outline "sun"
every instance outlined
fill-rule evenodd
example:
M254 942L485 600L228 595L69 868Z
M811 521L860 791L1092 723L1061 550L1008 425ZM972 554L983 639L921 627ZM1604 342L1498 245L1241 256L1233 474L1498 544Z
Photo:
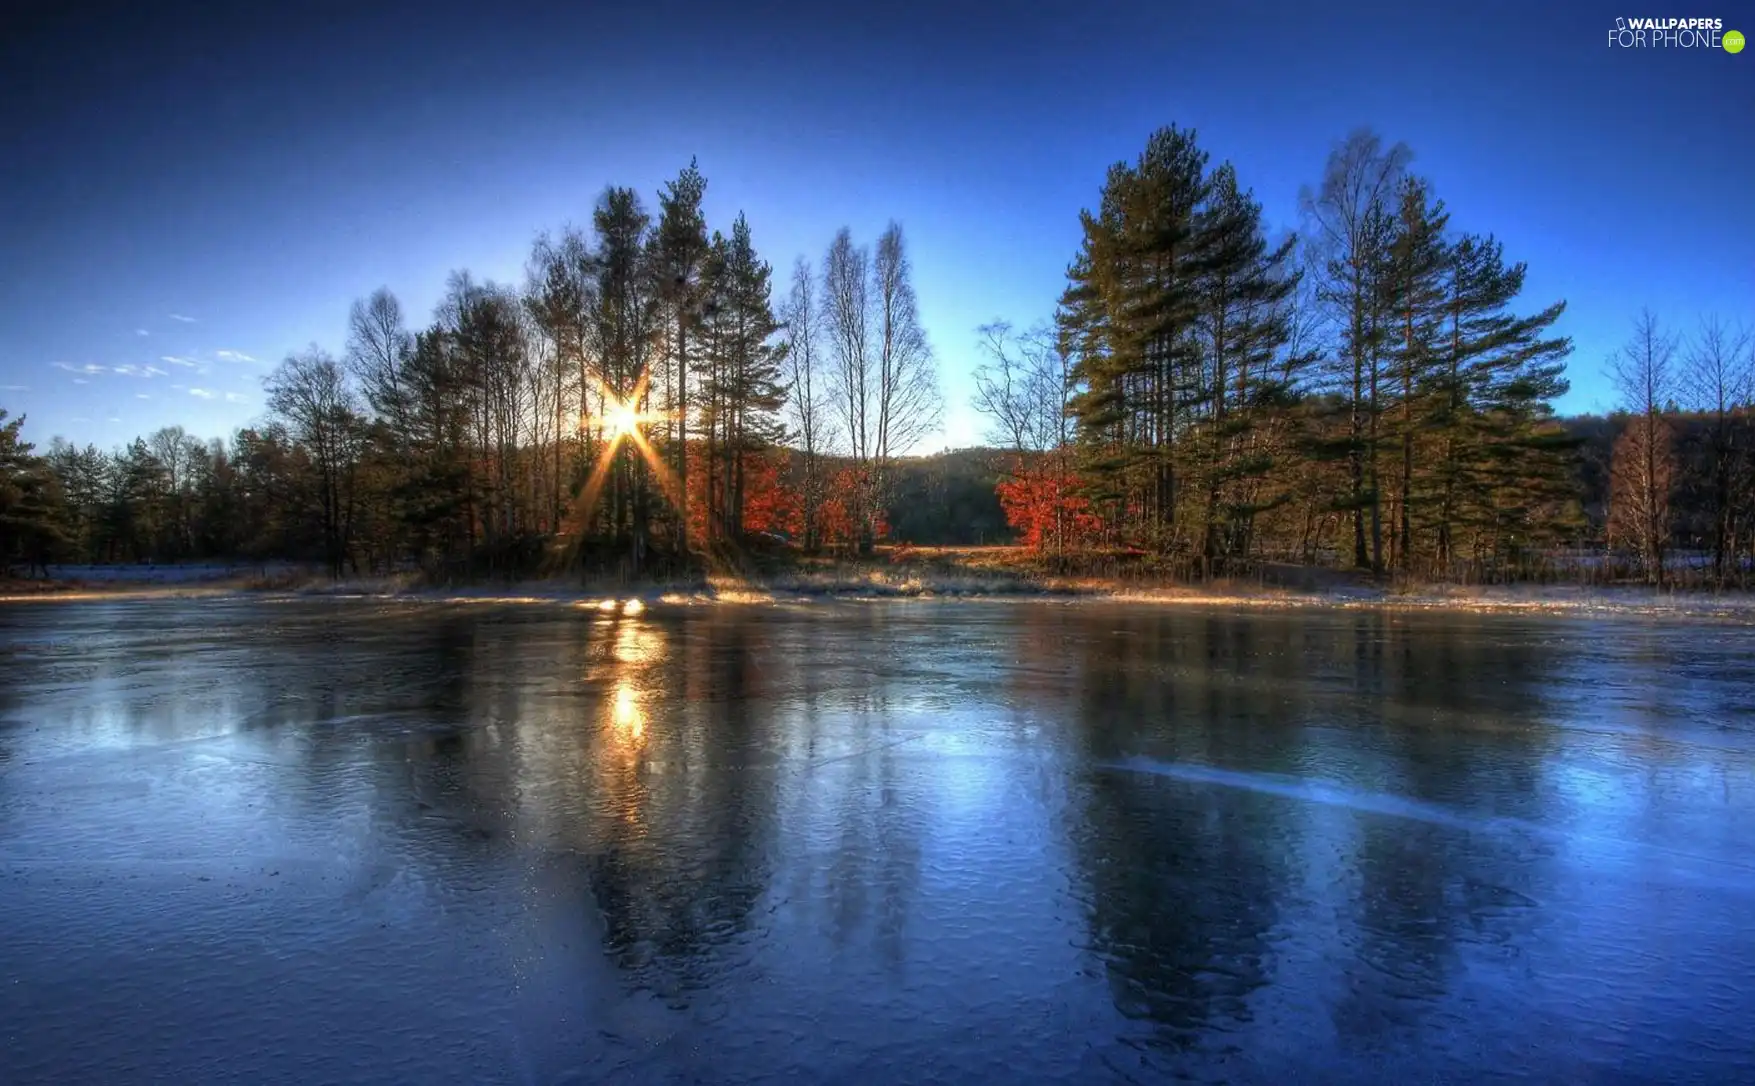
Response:
M625 440L638 440L641 436L641 428L653 420L638 410L635 398L631 397L627 400L619 399L605 389L603 410L597 415L587 420L612 446L618 446Z
M613 402L607 405L601 419L601 427L606 436L613 441L618 441L636 433L641 422L641 416L632 403L626 402Z
M580 414L578 426L581 439L588 430L598 432L604 439L582 493L575 506L575 517L584 518L590 515L621 453L630 448L674 507L681 508L684 496L669 465L647 437L646 428L674 423L681 413L642 411L639 406L645 398L649 375L643 372L626 398L619 395L600 377L596 380L603 408L596 414Z

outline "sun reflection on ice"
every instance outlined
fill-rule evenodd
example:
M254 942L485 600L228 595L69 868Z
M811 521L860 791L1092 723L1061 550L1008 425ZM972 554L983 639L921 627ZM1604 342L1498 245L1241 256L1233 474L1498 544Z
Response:
M662 661L666 653L666 639L657 627L638 622L624 621L616 624L615 639L611 649L618 680L631 680L644 674Z
M612 703L612 725L617 736L636 745L644 739L645 725L644 714L640 706L638 693L630 684L618 683Z
M668 653L669 646L662 628L639 620L643 608L637 600L618 601L612 598L595 605L600 615L594 624L602 636L607 635L607 646L599 640L597 662L586 678L607 693L604 712L610 741L625 757L637 757L648 739L648 699L657 677L654 673Z

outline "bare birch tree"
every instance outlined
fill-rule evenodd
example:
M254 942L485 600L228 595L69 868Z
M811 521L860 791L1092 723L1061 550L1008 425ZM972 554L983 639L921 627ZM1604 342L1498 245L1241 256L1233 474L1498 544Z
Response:
M591 378L597 283L596 257L582 231L569 227L557 237L538 236L529 262L525 304L542 337L551 345L545 355L553 371L545 407L555 417L555 443L550 452L552 479L550 496L551 516L558 526L561 517L563 480L566 470L563 450L569 438L577 438L574 474L581 472L589 461L591 433L582 421L592 410L592 396L601 392Z
M349 370L358 381L368 403L380 418L399 428L406 409L406 389L402 369L413 347L413 338L406 328L398 298L386 287L381 287L367 298L355 301L350 311L346 361Z
M359 425L353 397L342 365L315 344L302 353L289 356L264 382L269 414L285 422L292 436L308 451L315 470L326 560L332 577L340 575L348 547L347 531L351 484L358 457Z
M1755 394L1755 356L1750 352L1752 337L1748 331L1731 329L1715 316L1704 319L1688 350L1682 380L1689 407L1701 413L1705 421L1705 488L1711 522L1710 530L1714 580L1721 586L1725 583L1746 532L1751 511L1745 501L1751 458L1747 413Z
M841 229L828 251L824 273L826 320L831 358L831 385L836 409L859 480L856 499L861 551L869 551L875 539L878 518L887 500L893 460L910 452L939 425L941 410L934 355L921 326L901 227L892 221L879 240L875 260L865 248L854 246L849 229Z
M821 510L826 491L823 452L835 440L828 385L823 369L825 359L821 344L823 319L816 302L816 277L809 261L801 257L795 264L791 289L784 315L787 349L784 359L784 379L788 389L787 410L789 424L801 446L804 546L812 551L821 544Z
M825 261L823 279L825 327L830 357L830 385L847 453L862 468L871 456L868 424L870 383L868 377L871 344L868 326L869 311L868 290L869 252L853 244L850 231L844 227L832 242Z
M1674 363L1678 339L1661 328L1657 319L1648 309L1636 318L1631 338L1610 360L1610 373L1629 418L1627 430L1614 448L1611 465L1611 537L1637 548L1649 580L1660 587L1665 583L1665 565L1672 528L1671 499L1676 480L1674 434L1665 416L1675 395Z
M876 416L871 403L872 339L870 331L869 252L853 244L850 229L841 228L828 250L823 271L823 300L829 359L829 388L844 447L853 466L856 486L846 497L849 513L859 525L868 525L872 519L873 485L872 429L868 421ZM861 531L861 548L869 544Z
M920 441L937 429L943 416L934 355L918 316L918 306L901 226L892 221L879 239L874 267L873 295L877 308L878 383L876 400L878 412L875 452L880 478L880 495L883 491L883 475L893 458L914 452Z
M1054 328L1041 324L1020 335L1008 321L997 321L981 326L979 349L987 360L974 371L975 392L973 406L992 421L988 439L1015 453L1042 452L1061 448L1070 442L1072 422L1066 409L1069 400L1070 362L1059 346Z
M987 360L973 372L976 389L972 406L990 419L988 440L1010 451L997 470L1019 481L1033 476L1052 503L1053 521L1040 540L1051 555L1058 557L1065 551L1068 521L1065 497L1073 489L1073 419L1068 409L1072 398L1072 362L1053 326L1044 323L1019 336L1006 320L981 326L979 348Z
M1669 552L1669 537L1674 518L1674 496L1679 478L1675 431L1669 419L1662 415L1632 414L1612 448L1607 531L1610 547L1632 549L1649 582L1660 587L1666 582L1665 567Z

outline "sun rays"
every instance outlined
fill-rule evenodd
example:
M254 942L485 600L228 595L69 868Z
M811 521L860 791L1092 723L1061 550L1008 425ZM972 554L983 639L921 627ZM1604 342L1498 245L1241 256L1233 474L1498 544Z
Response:
M594 534L600 501L619 490L624 495L655 488L668 510L660 516L688 517L684 488L664 453L653 445L650 433L656 426L662 433L661 441L674 441L679 412L646 410L650 372L642 373L624 397L599 374L592 374L599 410L579 416L577 432L581 439L596 434L596 453L583 485L566 509L558 535L562 543L544 562L551 573L576 561L586 539ZM708 568L722 573L735 570L738 562L713 540L695 540L694 556L704 559ZM620 456L624 447L630 447L644 469L642 480L632 459ZM629 510L619 502L615 517L624 517Z
M640 440L645 427L671 421L673 416L666 413L641 411L640 405L646 396L650 375L643 373L627 397L619 397L609 385L600 378L595 379L604 406L598 415L581 418L581 428L595 430L605 439L610 449L614 449L624 440Z
M594 379L603 404L599 413L580 417L580 431L594 431L602 437L602 446L580 495L570 511L570 533L576 538L585 531L614 469L617 457L624 445L631 446L673 508L681 510L682 498L674 473L651 443L646 432L649 427L670 423L675 417L672 413L644 411L640 406L645 400L650 376L643 372L627 396L622 398L599 376Z
M612 443L628 437L637 432L640 424L640 415L631 404L618 403L610 407L599 421L601 431L606 434Z

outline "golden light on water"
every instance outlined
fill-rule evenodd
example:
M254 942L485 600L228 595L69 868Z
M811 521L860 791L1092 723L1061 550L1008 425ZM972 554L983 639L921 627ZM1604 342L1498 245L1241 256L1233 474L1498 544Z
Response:
M622 621L617 624L611 652L619 673L618 679L625 680L636 674L644 674L664 659L667 647L664 635L658 627L638 622Z
M644 714L639 704L639 696L632 686L621 682L616 688L613 700L612 725L617 735L626 740L636 743L644 738L645 724Z
M646 609L644 602L636 597L620 601L612 597L596 601L586 600L574 602L571 606L576 610L595 611L605 615L613 615L619 610L622 615L632 617L641 615Z
M654 671L665 661L669 647L664 629L634 617L642 608L628 606L639 602L631 600L621 603L611 598L596 605L601 615L593 623L607 643L599 641L599 657L587 680L602 684L606 699L603 711L609 737L624 758L639 759L648 738L648 701L658 677Z

